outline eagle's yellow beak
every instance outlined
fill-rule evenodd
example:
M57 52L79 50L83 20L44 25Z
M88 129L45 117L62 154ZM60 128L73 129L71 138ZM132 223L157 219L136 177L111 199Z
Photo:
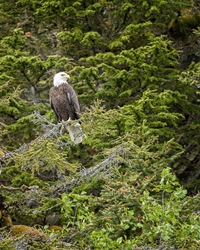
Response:
M69 79L70 79L70 77L67 73L66 75L65 73L64 78Z

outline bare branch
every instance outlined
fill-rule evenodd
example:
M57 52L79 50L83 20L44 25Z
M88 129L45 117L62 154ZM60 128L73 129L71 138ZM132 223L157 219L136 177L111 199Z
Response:
M76 186L78 186L94 177L98 179L98 178L105 177L109 177L114 175L113 169L118 168L120 164L124 161L124 154L130 149L126 148L115 148L111 150L111 152L106 159L99 164L95 166L88 169L82 168L79 173L78 177L74 178L70 182L66 182L53 187L53 192L62 192L64 191L68 193Z

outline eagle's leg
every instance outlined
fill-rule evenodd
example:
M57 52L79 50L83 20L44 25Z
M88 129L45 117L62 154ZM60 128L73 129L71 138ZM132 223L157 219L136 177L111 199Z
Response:
M60 134L63 134L64 133L66 129L65 124L65 122L62 118L61 125L62 123L61 127Z
M71 124L72 119L71 118L70 116L67 121L66 121L62 119L61 124L62 124L60 132L60 134L62 134L67 130L66 126Z
M66 123L68 125L70 125L72 120L71 117L69 117Z

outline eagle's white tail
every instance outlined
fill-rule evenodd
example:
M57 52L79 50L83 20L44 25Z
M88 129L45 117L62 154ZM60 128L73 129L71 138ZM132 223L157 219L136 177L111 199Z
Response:
M69 133L70 137L73 143L74 142L76 144L78 144L82 142L82 139L86 137L87 136L83 133L82 128L80 124L81 123L76 122L75 124L71 123L72 124L68 123L66 126L67 129Z

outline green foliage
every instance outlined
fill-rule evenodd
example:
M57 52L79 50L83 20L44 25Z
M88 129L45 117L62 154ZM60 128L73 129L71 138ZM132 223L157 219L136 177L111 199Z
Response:
M17 187L21 187L22 185L33 186L31 185L45 186L46 184L42 181L35 177L30 173L26 172L22 170L17 166L11 166L4 168L2 172L1 171L1 176L0 180L2 181L6 181L10 182L11 181L12 186Z
M42 139L37 141L37 140L32 142L32 143L27 150L23 153L16 153L14 157L15 161L15 166L20 167L18 168L29 170L31 171L33 175L40 172L41 171L46 171L55 172L55 174L61 174L66 172L67 171L71 171L75 172L77 166L68 162L67 163L66 152L62 152L58 149L58 145L53 141L49 139L44 138L40 138Z
M73 192L76 193L81 194L79 193L86 192L87 194L91 194L91 193L95 195L97 192L97 196L99 194L104 183L104 180L103 179L99 179L93 178L95 179L91 179L87 184L87 182L82 185L78 186L79 187L74 187Z
M160 183L154 189L160 196L159 200L152 197L148 191L145 191L140 199L142 203L141 207L144 214L142 222L143 224L142 228L143 230L143 234L141 238L145 237L150 242L157 240L161 242L166 242L170 241L171 244L178 244L178 245L186 248L190 248L193 244L197 243L197 239L199 238L199 230L198 217L195 212L192 216L192 220L197 221L193 224L188 218L188 215L184 213L186 207L188 202L188 198L186 197L187 191L183 189L177 181L175 176L170 173L170 169L168 168L162 171ZM191 237L186 237L186 227L189 231Z
M7 249L11 250L13 250L17 249L13 246L13 242L10 241L10 238L7 234L7 238L6 236L3 240L0 241L0 248L3 250L9 250Z
M186 196L187 191L182 188L174 175L170 171L167 154L168 154L167 146L160 147L158 151L150 152L150 145L155 145L155 138L140 147L133 145L129 152L123 156L124 160L122 166L126 164L126 169L119 173L116 168L113 174L116 178L104 178L105 183L99 197L89 197L85 192L78 194L71 193L67 195L63 193L63 214L68 223L73 227L73 231L80 231L77 235L87 233L86 242L97 249L101 249L103 245L107 249L121 249L122 245L126 249L152 244L152 245L165 244L172 246L177 244L185 249L197 246L199 237L198 218L197 213L193 208L193 215L188 214L187 207L191 200ZM77 244L82 244L82 239L77 236L76 239ZM186 229L191 229L190 238L186 237L187 234ZM197 202L199 198L197 195L195 198ZM194 220L196 226L194 227Z
M23 107L23 103L19 96L20 95L20 91L19 88L15 89L13 89L13 92L8 94L7 92L8 92L10 86L9 82L7 82L1 86L0 87L0 96L1 100L0 101L0 112L3 114L7 114L12 116L13 115L19 115L19 110Z
M180 217L181 205L185 197L187 192L181 188L176 180L175 176L171 175L168 169L163 169L161 177L160 185L157 185L154 190L158 192L162 191L162 200L160 196L159 202L158 202L150 196L149 192L145 191L141 199L142 205L142 209L144 213L143 223L148 225L148 227L143 227L143 233L146 234L149 241L152 242L154 238L159 237L161 241L166 241L170 240L175 233L174 231L177 226ZM154 211L154 213L151 212Z
M104 191L100 200L104 201L104 207L100 206L100 211L97 215L100 220L98 219L96 227L100 229L93 230L89 238L96 249L100 249L103 245L108 249L121 249L122 246L127 247L123 249L130 249L148 244L156 245L157 244L177 245L185 249L193 248L198 249L199 229L198 216L196 212L193 214L191 219L188 218L188 214L184 213L188 203L188 199L186 196L187 191L182 188L176 180L175 176L169 172L168 168L162 170L160 183L154 187L152 195L149 194L151 192L145 184L149 184L152 180L148 180L138 183L139 178L135 175L135 183L129 183L130 179L128 179L128 184L124 186L119 185L119 182L115 182L116 186L114 188L110 186L106 186ZM187 237L187 229L189 230L191 236ZM143 187L144 191L141 190L140 194L135 190L139 190Z
M180 107L185 118L181 123L180 127L177 131L176 138L178 138L179 144L183 146L185 152L177 167L177 173L179 177L182 181L183 184L186 180L190 180L189 186L191 191L194 186L199 186L198 182L195 181L198 174L200 164L199 157L199 145L197 142L199 139L199 135L197 132L199 129L199 119L200 115L199 98L199 94L198 90L199 86L198 84L199 80L199 63L196 64L191 64L189 69L181 73L179 77L179 82L177 86L178 90L183 94L184 94L185 98L178 98L176 108L180 111ZM192 174L190 173L190 169L193 169ZM185 170L188 174L183 174Z
M64 220L65 220L67 224L67 228L75 226L80 230L84 230L86 226L89 226L91 219L91 215L89 209L87 205L90 198L85 192L83 192L80 194L71 193L67 195L64 192L62 195L62 199L63 203L62 210L61 210L63 214Z
M175 130L178 126L180 119L182 119L182 114L171 112L170 106L173 106L175 95L179 96L179 94L171 91L165 91L160 93L150 90L145 91L139 100L118 109L107 110L102 107L101 102L97 101L94 105L89 108L82 118L83 122L83 127L88 137L85 139L85 143L90 145L94 148L98 149L104 149L113 147L128 140L130 135L132 140L140 145L150 136L158 136L161 143L165 141L173 139ZM173 146L174 151L181 151L181 146L174 141ZM102 131L102 125L104 129Z
M160 141L170 139L174 137L174 129L178 127L179 119L183 118L181 114L177 112L172 112L171 106L172 107L176 101L174 97L176 96L178 97L181 95L177 92L173 92L169 90L166 90L158 94L157 91L148 90L144 91L142 96L139 100L132 104L127 105L122 108L122 111L125 115L126 119L124 119L125 125L125 130L131 132L135 132L135 128L137 123L143 124L140 128L141 131L146 132L150 135L159 135ZM185 96L180 96L183 98Z
M129 141L129 151L124 154L121 165L126 166L126 170L121 173L115 170L115 178L107 179L100 196L92 206L96 205L97 214L96 227L100 229L103 228L113 236L109 236L116 240L120 237L136 236L140 231L141 215L142 215L140 198L145 190L152 189L159 178L160 173L163 167L169 165L165 157L167 153L165 144L162 149L161 146L158 151L150 152L150 145L156 144L155 138L151 138L140 147L135 144L131 145ZM153 176L152 178L148 176Z
M136 98L140 97L143 91L147 90L147 88L155 90L162 91L165 89L170 89L170 87L177 77L177 72L175 68L177 65L177 51L172 48L171 42L162 37L157 37L153 36L149 38L150 41L144 46L134 49L122 50L118 55L111 52L103 53L99 53L94 56L87 57L86 60L81 59L81 63L84 64L84 67L75 67L75 74L79 74L78 80L86 81L86 83L90 83L89 87L95 88L95 84L98 88L100 85L100 90L96 93L96 97L101 99L106 100L107 105L116 107L125 103L131 102ZM96 64L96 71L93 65ZM92 91L91 95L95 95Z

